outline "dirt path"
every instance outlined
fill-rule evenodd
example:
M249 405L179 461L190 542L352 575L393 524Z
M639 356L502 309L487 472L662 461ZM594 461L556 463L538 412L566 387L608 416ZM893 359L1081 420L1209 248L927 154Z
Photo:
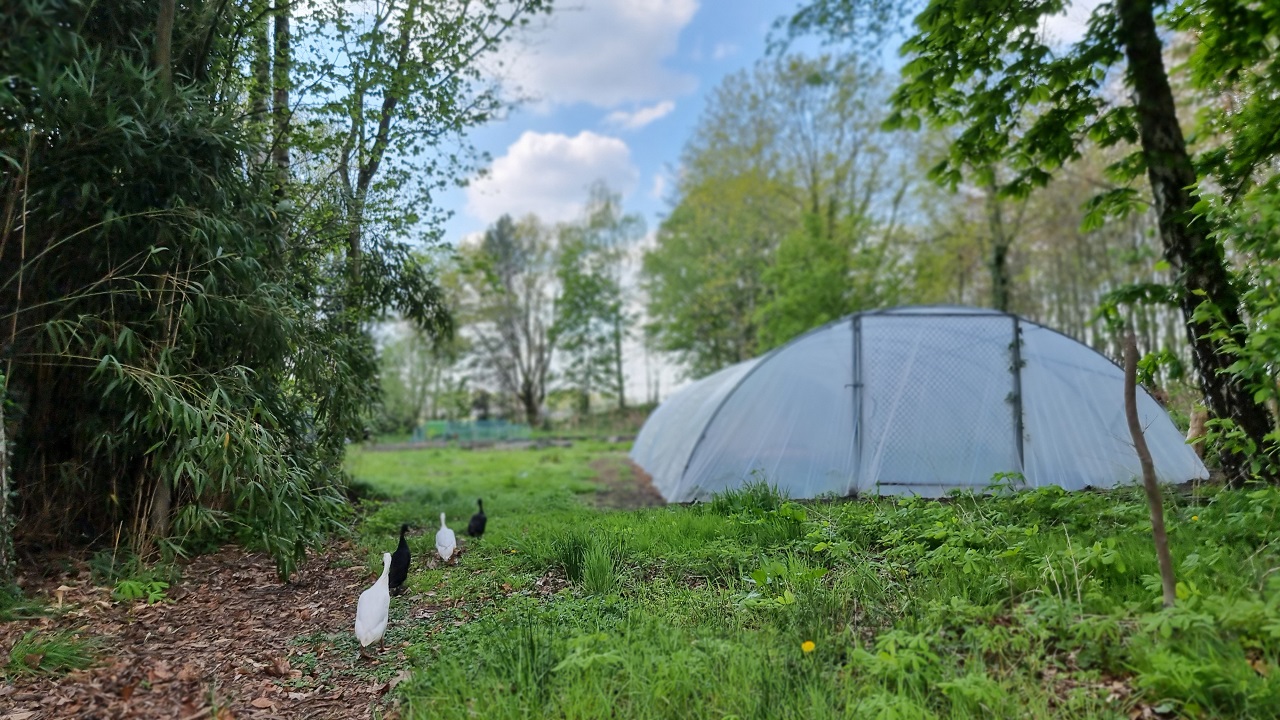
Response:
M592 461L589 467L596 473L593 479L600 487L594 499L597 506L618 509L633 509L662 506L666 504L660 493L653 486L651 480L647 473L628 458L615 456L605 456Z
M57 605L55 588L65 583L60 614L0 626L0 663L9 659L9 649L28 629L75 629L102 639L96 666L61 677L24 677L0 687L0 720L60 720L76 718L162 718L169 720L208 718L320 718L340 720L369 717L395 682L386 680L403 661L389 645L380 661L358 661L351 628L356 597L373 580L362 563L352 568L353 549L343 544L311 557L291 584L279 584L271 558L234 548L198 558L183 568L183 580L170 590L171 601L155 604L113 602L109 589L88 584L86 573L43 581L39 591ZM304 635L312 639L304 646L291 642Z

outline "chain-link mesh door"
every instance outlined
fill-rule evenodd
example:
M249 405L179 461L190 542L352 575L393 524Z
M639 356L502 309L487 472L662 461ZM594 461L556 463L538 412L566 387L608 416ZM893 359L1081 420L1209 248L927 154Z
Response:
M957 488L985 488L997 473L1021 472L1015 417L1018 403L1014 353L1015 322L1012 316L955 314L885 315L867 314L861 318L858 358L861 389L859 491L883 494L916 494L935 497Z

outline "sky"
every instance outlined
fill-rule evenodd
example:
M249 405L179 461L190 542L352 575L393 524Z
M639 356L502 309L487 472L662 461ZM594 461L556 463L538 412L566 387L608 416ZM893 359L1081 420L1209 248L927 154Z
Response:
M572 219L580 212L592 181L603 180L621 194L627 211L642 214L651 230L657 226L683 143L691 134L708 94L725 75L750 66L764 54L767 33L773 21L799 4L748 0L565 0L547 20L539 19L518 44L503 51L509 70L505 84L529 99L503 120L473 130L470 141L492 158L488 175L439 199L454 214L445 231L450 242L484 229L504 213L519 216L533 211L549 223Z
M562 0L548 19L538 19L519 41L503 49L501 58L508 69L504 85L527 99L502 120L474 129L468 137L474 146L491 157L487 174L473 179L468 187L450 190L436 199L452 216L445 226L445 241L455 244L484 230L506 212L516 217L531 213L550 223L574 219L585 204L588 186L601 179L622 196L625 211L643 216L651 237L669 206L670 190L682 147L692 133L709 95L725 76L753 65L764 56L772 23L798 9L801 0ZM627 370L631 397L648 397L655 375L663 398L688 380L665 358L643 358L633 341ZM1101 0L1076 0L1064 15L1047 22L1044 31L1068 43L1079 38L1089 13Z

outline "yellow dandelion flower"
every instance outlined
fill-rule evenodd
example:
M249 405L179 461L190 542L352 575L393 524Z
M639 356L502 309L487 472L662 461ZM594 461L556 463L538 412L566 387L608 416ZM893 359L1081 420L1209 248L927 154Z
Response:
M1191 519L1193 520L1191 521L1198 521L1198 515L1193 515Z
M808 653L812 652L816 648L816 644L812 641L805 641L801 644L801 648L804 653Z

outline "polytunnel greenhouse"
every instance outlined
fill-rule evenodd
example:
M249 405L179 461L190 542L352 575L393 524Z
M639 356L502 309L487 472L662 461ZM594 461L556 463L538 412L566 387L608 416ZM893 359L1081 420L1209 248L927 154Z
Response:
M631 456L670 503L698 500L756 479L770 483L792 498L861 494L941 496L958 489L982 490L998 479L1017 487L1107 488L1140 480L1141 469L1125 420L1122 369L1104 355L1052 329L1003 312L960 307L911 307L855 314L822 326L762 356L727 367L676 392L653 412L636 439ZM1206 469L1164 410L1140 387L1137 406L1160 482L1182 482L1208 476Z

